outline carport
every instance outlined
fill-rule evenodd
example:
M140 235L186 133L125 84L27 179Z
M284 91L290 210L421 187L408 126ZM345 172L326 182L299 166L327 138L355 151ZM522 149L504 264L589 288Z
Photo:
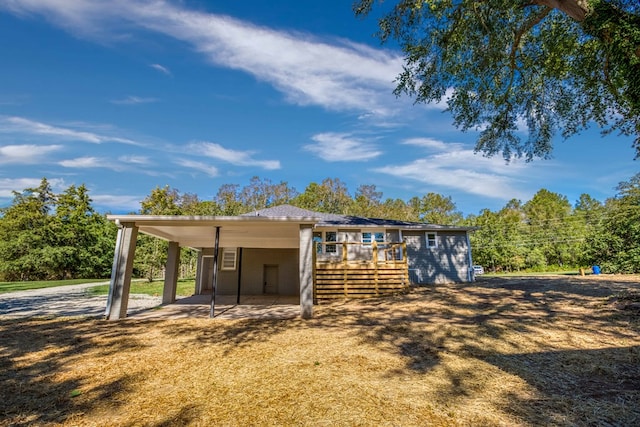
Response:
M110 215L106 216L109 220L114 221L118 227L110 286L105 315L105 319L114 320L126 317L138 232L169 241L162 302L168 304L175 303L180 253L180 248L187 247L200 251L199 261L205 252L213 254L214 268L205 268L204 262L198 262L196 284L201 289L211 288L215 298L215 285L220 271L217 267L219 248L286 249L295 249L298 253L298 282L301 318L310 318L313 314L313 258L312 231L319 218L307 216L292 217L288 216L261 216L257 214L231 217L201 216Z

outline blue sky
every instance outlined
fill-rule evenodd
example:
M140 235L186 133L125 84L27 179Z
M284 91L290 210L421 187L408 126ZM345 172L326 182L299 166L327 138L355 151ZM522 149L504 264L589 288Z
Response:
M402 68L402 53L392 45L381 45L374 37L376 20L354 18L349 1L254 1L0 0L0 206L9 205L13 191L37 185L42 177L48 177L56 191L85 183L99 212L126 213L138 210L140 201L156 187L168 185L184 193L195 193L203 200L211 200L221 184L247 185L253 175L276 182L285 181L301 192L309 183L337 177L347 184L352 194L360 184L375 184L384 197L407 199L433 191L451 197L463 214L478 213L482 208L499 209L511 198L526 201L542 187L565 195L573 204L583 192L601 200L613 195L615 185L640 171L628 138L611 135L603 138L596 128L565 141L557 140L552 160L514 161L506 165L502 157L488 158L473 153L475 134L458 132L442 105L414 105L411 99L393 96L393 80Z

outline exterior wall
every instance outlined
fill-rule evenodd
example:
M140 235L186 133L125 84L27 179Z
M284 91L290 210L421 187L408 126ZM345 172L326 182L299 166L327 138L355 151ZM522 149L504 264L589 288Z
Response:
M236 270L219 270L217 295L237 295L239 268L242 267L241 278L241 295L263 295L264 273L264 265L278 266L278 288L277 293L281 295L299 295L299 249L268 249L242 248L242 260L240 260L240 253L238 252L237 266ZM213 249L206 248L202 251L205 257L205 265L202 273L207 277L213 265L213 259L206 256L213 256ZM202 293L211 292L211 283L205 283ZM223 248L219 248L219 257L221 257ZM221 259L219 258L218 263L220 268Z
M437 231L437 248L426 248L426 231L414 231L404 230L403 238L407 244L407 249L410 277L415 284L425 284L459 282L468 282L470 277L469 250L466 232L442 231Z

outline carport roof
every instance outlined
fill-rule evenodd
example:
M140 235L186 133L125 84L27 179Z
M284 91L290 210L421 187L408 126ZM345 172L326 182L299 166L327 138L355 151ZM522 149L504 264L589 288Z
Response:
M140 232L169 241L176 242L183 247L202 248L214 246L216 227L220 227L220 247L283 248L299 248L299 234L300 224L313 225L318 222L319 218L299 217L260 217L238 216L167 216L145 215L108 215L107 218L123 225L130 224L137 226Z

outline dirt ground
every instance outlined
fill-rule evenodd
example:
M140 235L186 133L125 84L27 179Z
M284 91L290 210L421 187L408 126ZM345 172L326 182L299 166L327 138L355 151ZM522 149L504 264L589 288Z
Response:
M63 426L284 425L319 426L386 426L463 425L484 426L572 425L640 426L640 276L597 276L484 277L473 284L453 284L418 288L408 295L316 306L314 319L262 320L189 319L104 321L86 318L0 319L0 426L59 425Z

